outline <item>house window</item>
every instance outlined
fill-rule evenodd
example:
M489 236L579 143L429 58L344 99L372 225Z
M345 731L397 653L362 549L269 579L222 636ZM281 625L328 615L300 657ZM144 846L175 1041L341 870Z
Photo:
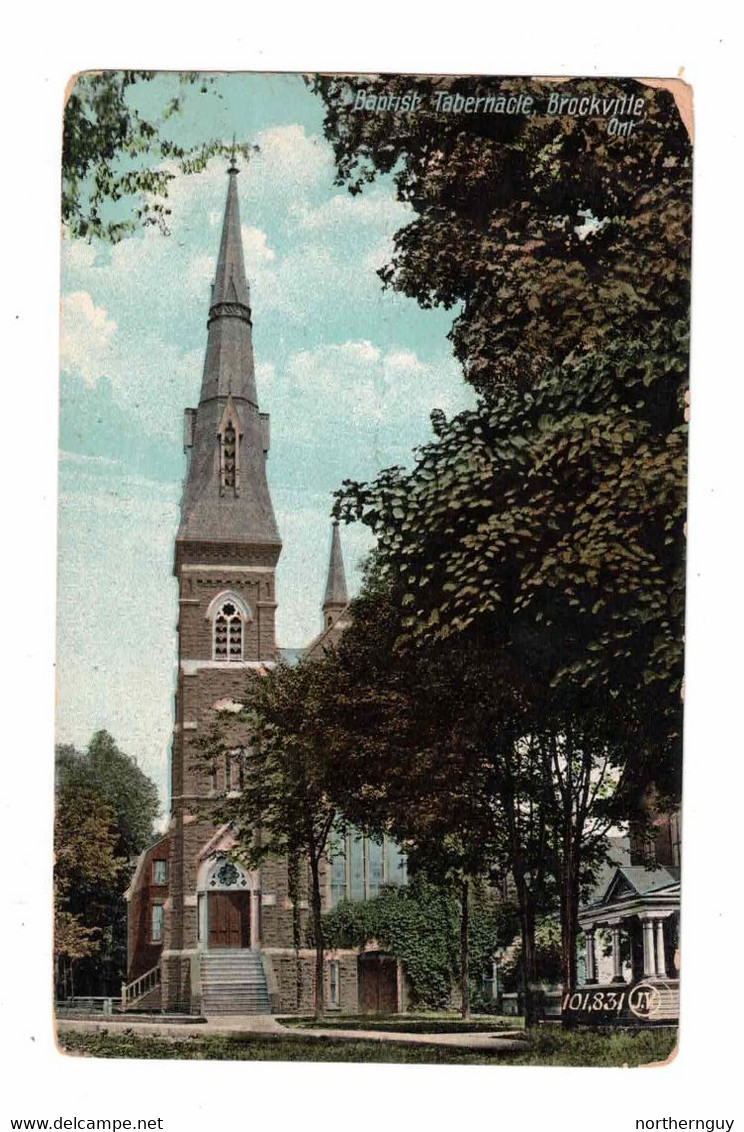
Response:
M214 660L226 662L238 662L243 660L243 619L235 603L228 599L223 602L218 611L214 621Z
M329 1007L339 1007L340 1003L340 965L338 961L330 961L328 965L328 976L329 980L328 987L329 992L328 997Z
M162 903L156 903L152 905L151 914L151 926L150 939L152 943L157 943L162 942L163 935L164 907Z
M167 860L153 860L153 884L157 886L164 886L167 882Z

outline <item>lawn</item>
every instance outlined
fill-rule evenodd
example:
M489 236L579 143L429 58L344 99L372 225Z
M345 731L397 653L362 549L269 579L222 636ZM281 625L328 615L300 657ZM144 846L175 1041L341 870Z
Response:
M292 1030L313 1029L332 1029L395 1032L420 1034L483 1033L522 1030L523 1018L500 1015L478 1015L464 1022L457 1014L420 1014L369 1015L325 1015L320 1023L311 1016L301 1017L284 1017L279 1020L283 1025Z
M208 1035L180 1039L139 1035L131 1029L120 1034L67 1032L58 1035L60 1050L73 1055L106 1058L371 1062L384 1063L591 1066L637 1066L665 1060L676 1046L677 1030L670 1027L609 1033L565 1032L553 1027L542 1027L529 1034L522 1049L506 1052L459 1049L439 1046L388 1044L359 1040L340 1041L329 1038L312 1038L296 1033L278 1037L248 1033L239 1039Z

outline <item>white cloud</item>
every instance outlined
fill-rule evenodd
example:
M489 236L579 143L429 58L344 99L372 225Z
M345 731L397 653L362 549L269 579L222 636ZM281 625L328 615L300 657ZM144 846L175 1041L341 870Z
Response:
M258 134L256 140L260 150L254 159L257 174L264 182L267 177L277 184L285 186L287 191L294 195L297 191L321 182L330 182L334 173L334 166L329 147L319 138L308 136L300 124L273 127Z
M425 425L431 408L438 407L449 413L463 407L464 399L451 391L462 389L455 361L447 355L435 363L423 362L414 352L406 349L383 350L368 340L357 340L300 351L291 356L285 372L278 376L271 370L268 383L273 413L285 413L280 401L290 397L296 409L299 405L298 399L327 404L327 417L358 424L364 428L377 424L389 423L403 417L412 421L418 416ZM295 413L295 419L306 419L313 431L316 427L313 412Z
M250 276L250 269L252 264L258 261L271 261L275 259L275 252L267 245L267 235L261 229L242 225L241 232L247 269Z
M84 270L92 267L96 259L96 251L92 244L80 239L67 238L62 240L62 257L63 269L67 271Z
M96 305L87 291L75 291L62 296L61 304L60 353L61 366L64 370L81 378L88 386L93 386L104 371L111 352L112 339L117 329L117 322L109 317L105 308Z
M322 229L335 228L340 225L350 226L356 233L361 226L368 226L393 232L399 228L409 220L412 214L411 207L398 201L387 192L371 192L354 196L346 192L336 194L316 208L298 206L293 210L300 226L306 229Z

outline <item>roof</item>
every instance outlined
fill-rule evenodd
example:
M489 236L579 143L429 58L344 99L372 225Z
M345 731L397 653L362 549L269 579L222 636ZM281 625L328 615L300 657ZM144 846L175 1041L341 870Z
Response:
M331 547L326 588L323 603L323 608L333 605L344 607L348 604L348 599L343 558L341 547L338 521L334 521L333 525Z
M615 868L599 897L581 909L580 918L610 906L632 905L649 897L667 899L678 899L680 890L680 869L675 867L650 867L631 865L622 865Z
M266 478L267 427L259 412L255 382L250 299L245 271L237 190L237 170L233 164L229 171L229 181L217 267L209 312L208 335L199 405L195 416L188 473L182 501L181 520L177 538L180 544L199 542L260 545L279 549L281 543ZM238 435L237 484L223 488L218 438L226 418L232 420Z
M344 632L351 625L351 618L348 614L350 603L347 603L333 620L330 626L326 626L310 643L304 651L304 657L309 658L317 654L321 654L335 648Z

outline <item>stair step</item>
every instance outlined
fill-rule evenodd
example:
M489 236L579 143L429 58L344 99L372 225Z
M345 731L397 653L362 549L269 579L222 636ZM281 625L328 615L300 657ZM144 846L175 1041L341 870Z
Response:
M202 956L202 1008L205 1014L271 1014L271 1006L260 951L242 949L207 953Z

